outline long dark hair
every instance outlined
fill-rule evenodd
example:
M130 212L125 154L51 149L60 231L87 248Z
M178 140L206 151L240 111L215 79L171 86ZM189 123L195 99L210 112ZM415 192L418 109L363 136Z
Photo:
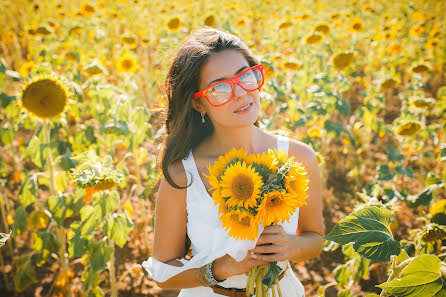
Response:
M168 98L168 108L165 121L165 128L166 134L163 143L161 166L163 174L169 184L178 189L183 189L187 187L182 187L174 183L168 171L168 166L187 157L189 150L194 148L199 145L202 141L213 133L213 125L207 115L205 117L205 124L203 124L200 113L193 108L192 103L193 93L199 91L199 82L201 69L211 55L226 49L234 49L240 51L244 56L248 62L249 66L257 65L258 61L243 41L236 36L226 32L210 28L204 28L194 32L185 39L175 51L173 60L169 68L164 84L167 100ZM254 125L259 126L258 119Z

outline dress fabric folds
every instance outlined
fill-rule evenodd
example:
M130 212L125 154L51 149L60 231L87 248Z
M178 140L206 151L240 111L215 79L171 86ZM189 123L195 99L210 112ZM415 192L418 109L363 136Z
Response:
M183 266L179 267L166 264L156 260L152 256L141 264L148 272L151 277L158 282L163 282L175 275L189 269L201 267L226 254L241 262L246 256L248 250L254 248L256 241L232 239L223 228L219 220L218 207L214 203L212 198L207 191L200 177L191 149L187 158L182 160L186 174L188 184L192 183L187 189L187 233L191 241L193 257L189 260L181 259ZM283 297L298 297L305 296L304 288L290 266L279 283ZM209 287L200 286L181 290L178 297L209 297L224 296L213 292ZM247 277L246 273L229 277L218 285L228 288L246 288ZM298 207L288 222L280 223L287 234L296 234L299 212ZM279 135L277 148L288 152L289 138ZM282 261L277 264L283 269L290 265L288 261ZM258 237L264 229L259 226ZM271 291L269 296L273 296Z

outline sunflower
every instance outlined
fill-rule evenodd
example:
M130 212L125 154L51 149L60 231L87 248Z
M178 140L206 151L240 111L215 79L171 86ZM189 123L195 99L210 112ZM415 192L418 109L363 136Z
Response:
M89 75L95 75L105 73L105 70L102 65L99 64L95 62L85 66L83 69L83 71Z
M413 105L418 108L425 108L430 106L433 105L434 101L432 99L423 97L417 97L413 99L412 102Z
M364 27L362 22L358 19L353 20L350 24L349 29L349 30L353 32L359 32L363 31L363 27Z
M251 155L251 162L254 164L252 165L256 164L264 167L274 172L277 172L278 168L277 166L278 162L278 161L273 155L267 154L263 152L264 153L259 153L255 155Z
M93 5L92 5L87 2L83 2L81 5L79 13L83 16L89 16L93 15L96 11Z
M326 24L320 24L316 26L314 30L316 32L320 32L325 35L327 35L330 31L330 27Z
M268 226L272 224L276 224L280 222L289 221L291 214L295 211L295 207L287 201L286 192L284 191L272 191L264 195L262 203L258 206L258 212L256 218L256 222L258 225L261 221L263 227Z
M53 29L47 26L43 25L41 26L39 26L36 30L36 34L45 35L51 35L49 34L53 33Z
M306 37L305 42L307 44L315 44L319 43L322 39L322 35L315 33L313 34L312 34Z
M247 211L238 210L235 210L224 213L220 218L223 228L227 231L229 228L229 235L233 238L242 240L247 239L252 241L256 238L258 231L256 220L254 215Z
M390 45L387 48L387 52L391 54L395 54L397 55L401 53L402 51L402 47L398 44L395 43Z
M409 33L412 36L417 37L421 35L424 31L424 26L416 25L415 25L410 28Z
M293 61L287 61L289 62L285 62L283 65L286 69L291 70L295 70L293 71L300 69L301 67L302 66L298 63Z
M136 38L133 36L124 36L122 37L121 38L121 39L124 44L127 44L132 46L136 45Z
M21 98L21 106L38 117L44 119L54 117L62 113L68 101L69 92L62 81L50 75L39 75L25 84L22 90L20 98Z
M32 61L27 61L21 65L18 71L22 77L27 77L29 73L35 66L34 62Z
M171 18L167 23L167 26L168 30L172 31L176 31L180 28L181 24L181 22L180 18L176 16L176 17Z
M413 121L409 121L411 122L408 122L399 126L396 131L399 135L406 136L414 135L416 133L421 129L421 125L418 123Z
M290 21L284 21L286 22L282 22L279 26L279 30L285 29L290 27L294 24Z
M262 178L251 165L248 165L244 162L239 162L229 166L225 171L221 178L221 196L225 198L230 198L226 201L227 207L241 207L248 208L257 206L257 198L259 198L261 193L260 189L263 184Z
M245 19L240 19L236 24L235 26L239 28L243 27L247 24L246 23Z
M121 56L118 60L116 64L117 69L119 72L123 72L130 73L136 71L137 67L138 69L138 64L135 58L131 56L126 54L126 55Z
M223 155L219 156L217 161L215 161L212 167L208 166L208 171L209 169L210 174L209 176L205 175L203 175L209 179L211 176L214 181L218 178L222 175L225 169L231 162L234 163L238 161L244 161L248 163L249 165L249 162L248 153L246 152L242 149L238 149L232 148L231 150ZM211 182L209 184L213 185Z
M221 214L227 211L226 202L226 200L221 196L221 192L220 188L216 189L212 192L212 197L214 201L214 205L218 205L219 206L218 211L219 214Z
M277 166L279 167L286 163L288 159L287 153L285 153L282 149L278 150L277 149L271 150L273 149L268 149L268 155L272 155L278 162ZM291 162L294 158L295 157L291 157Z
M306 175L307 173L301 163L293 162L292 165L285 178L285 187L287 191L287 196L290 200L290 204L296 207L302 206L306 204L307 193L309 180Z
M348 53L340 53L333 57L332 61L335 68L339 70L342 70L346 68L352 63L354 58L354 54L350 52Z
M207 26L211 27L215 26L216 19L214 15L211 15L207 16L204 20L204 25Z
M381 90L384 90L392 88L396 86L398 82L396 80L392 79L388 79L386 80L382 83L380 87L381 87Z
M431 50L435 49L437 46L438 45L438 41L435 39L429 39L426 44L426 49Z

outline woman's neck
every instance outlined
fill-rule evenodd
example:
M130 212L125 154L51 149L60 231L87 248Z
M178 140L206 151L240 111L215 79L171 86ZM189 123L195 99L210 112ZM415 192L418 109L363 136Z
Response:
M251 125L243 127L237 128L230 127L232 128L214 128L213 134L208 138L206 145L206 149L210 153L218 155L221 155L228 151L233 147L237 149L242 148L249 153L256 153L259 149L259 144L258 139L263 135L263 131L254 125Z

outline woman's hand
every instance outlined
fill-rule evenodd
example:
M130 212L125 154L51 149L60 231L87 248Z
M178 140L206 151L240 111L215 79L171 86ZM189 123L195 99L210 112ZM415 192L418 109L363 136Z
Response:
M251 258L251 251L248 251L247 255L242 261L238 262L228 254L213 261L212 270L215 279L220 281L234 275L242 274L248 272L252 267L269 264L268 262L262 260Z
M290 259L293 253L294 248L291 235L286 233L281 225L273 225L271 226L267 226L259 237L255 248L249 251L253 251L252 257L255 259L264 261L269 262L284 261Z

